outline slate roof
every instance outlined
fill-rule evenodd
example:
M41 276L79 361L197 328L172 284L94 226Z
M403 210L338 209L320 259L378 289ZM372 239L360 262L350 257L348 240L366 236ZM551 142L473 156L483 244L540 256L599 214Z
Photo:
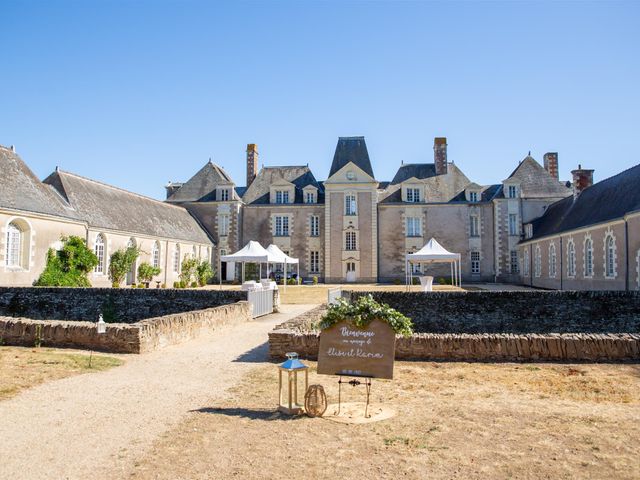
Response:
M552 176L532 157L529 155L523 159L506 181L512 179L519 180L520 184L521 194L522 198L537 198L560 197L565 197L572 194L571 189L567 188L565 184L560 182Z
M0 145L0 206L14 210L38 213L80 220L77 215L61 196L50 186L42 183L15 152Z
M353 163L373 178L375 178L369 157L365 141L363 136L358 136L354 137L339 137L329 175L329 178L350 162Z
M146 197L61 170L55 170L44 182L57 190L69 203L79 217L88 223L91 228L114 230L201 243L212 243L206 233L186 209Z
M190 179L186 182L167 199L168 202L185 202L212 201L216 201L216 187L221 184L228 184L233 183L230 176L219 166L209 161Z
M586 189L575 199L572 195L549 206L544 215L533 221L533 236L530 240L575 229L622 218L626 214L640 209L640 164L633 167L614 176L597 183Z
M312 185L318 188L318 203L324 203L324 190L322 185L315 178L308 166L278 166L274 167L265 167L261 169L256 177L246 190L243 196L243 201L247 204L269 204L270 186L278 180L285 180L294 184L295 188L295 196L294 203L303 203L303 194L302 189L308 185Z
M391 183L393 185L401 183L413 177L420 179L425 179L436 175L435 164L431 163L426 163L422 164L403 164L398 170Z

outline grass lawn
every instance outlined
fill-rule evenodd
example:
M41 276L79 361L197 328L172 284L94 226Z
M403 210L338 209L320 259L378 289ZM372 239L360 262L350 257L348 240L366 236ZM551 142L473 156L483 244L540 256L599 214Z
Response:
M281 302L285 304L315 304L326 303L329 289L341 287L346 290L363 291L405 291L406 287L402 285L374 284L344 284L340 285L321 284L317 285L286 286L286 292L283 286L279 286L281 299ZM462 291L459 287L434 285L434 291ZM420 292L420 286L412 286L411 291Z
M130 473L135 479L266 478L336 478L359 479L397 478L480 479L491 478L548 479L638 479L640 474L640 365L627 365L396 362L394 381L373 380L372 401L396 409L395 418L376 423L353 425L338 424L321 418L290 418L274 412L277 393L277 370L275 365L257 367L221 402L208 404L190 414L184 422L164 435ZM315 375L315 363L307 362L312 368L309 382L323 384L331 403L337 400L336 378ZM343 387L343 401L363 401L364 387L347 387Z
M89 353L49 348L0 347L0 400L4 400L17 394L21 391L48 381L59 379L83 373L105 370L123 364L122 360L101 354L94 354L89 369Z

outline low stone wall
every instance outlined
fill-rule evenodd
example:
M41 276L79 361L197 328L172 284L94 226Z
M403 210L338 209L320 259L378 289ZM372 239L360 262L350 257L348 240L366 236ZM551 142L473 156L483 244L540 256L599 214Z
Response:
M640 333L640 292L598 291L520 291L498 292L475 291L471 292L374 292L344 291L342 295L351 300L370 293L375 300L385 303L411 318L414 324L414 331L418 333L470 333L521 334L574 333Z
M640 361L640 334L548 334L544 335L532 334L517 335L505 334L415 334L410 337L396 337L396 359L474 361ZM286 352L297 352L301 358L317 359L319 344L319 333L302 333L289 330L274 330L269 335L269 352L272 359L284 359Z
M97 321L100 312L108 323L134 323L140 320L221 306L247 300L247 293L240 291L183 289L77 288L19 287L0 287L0 316L13 317L24 317L36 320Z
M97 335L95 322L48 320L37 320L22 318L0 317L0 344L34 347L37 337L41 338L42 347L60 347L83 348L115 353L144 353L196 338L204 332L215 330L223 326L251 321L250 305L243 301L234 304L153 318L132 324L107 324L106 333Z

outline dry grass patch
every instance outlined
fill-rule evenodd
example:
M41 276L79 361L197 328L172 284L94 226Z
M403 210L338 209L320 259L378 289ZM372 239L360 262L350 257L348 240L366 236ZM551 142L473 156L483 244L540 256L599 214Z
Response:
M640 470L640 367L636 365L493 364L397 362L394 381L374 381L371 400L389 405L397 411L396 417L378 424L344 425L321 419L291 418L276 413L277 373L275 366L259 366L230 392L226 401L208 405L190 415L185 422L165 435L130 474L136 479L267 478L444 478L526 478L608 478L625 479L638 478ZM315 363L309 362L312 367L310 382L324 385L331 403L337 400L336 378L315 375ZM345 386L342 401L360 401L364 399L364 388Z
M123 364L121 359L94 353L91 363L91 369L89 365L89 353L84 352L80 353L65 350L46 348L0 347L0 400L14 396L23 390L45 382L63 378L83 373L105 370Z

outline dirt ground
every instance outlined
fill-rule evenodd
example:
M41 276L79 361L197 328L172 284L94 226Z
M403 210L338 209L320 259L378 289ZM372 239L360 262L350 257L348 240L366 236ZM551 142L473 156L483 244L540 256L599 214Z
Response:
M93 354L90 367L89 362L90 356L89 352L46 348L8 347L0 347L0 400L9 398L28 388L47 382L79 374L102 371L123 364L122 360L101 354Z
M147 456L139 461L129 474L134 479L277 478L329 478L478 479L482 478L555 479L640 479L640 365L607 365L437 363L397 362L394 381L373 380L372 401L390 405L398 413L394 418L373 424L345 425L318 418L289 418L274 412L277 393L277 373L275 365L255 367L223 402L212 402L190 413L186 420L157 441ZM337 400L337 386L335 377L315 376L315 363L307 362L312 368L310 382L324 385L331 404ZM342 401L364 401L364 387L345 386Z

